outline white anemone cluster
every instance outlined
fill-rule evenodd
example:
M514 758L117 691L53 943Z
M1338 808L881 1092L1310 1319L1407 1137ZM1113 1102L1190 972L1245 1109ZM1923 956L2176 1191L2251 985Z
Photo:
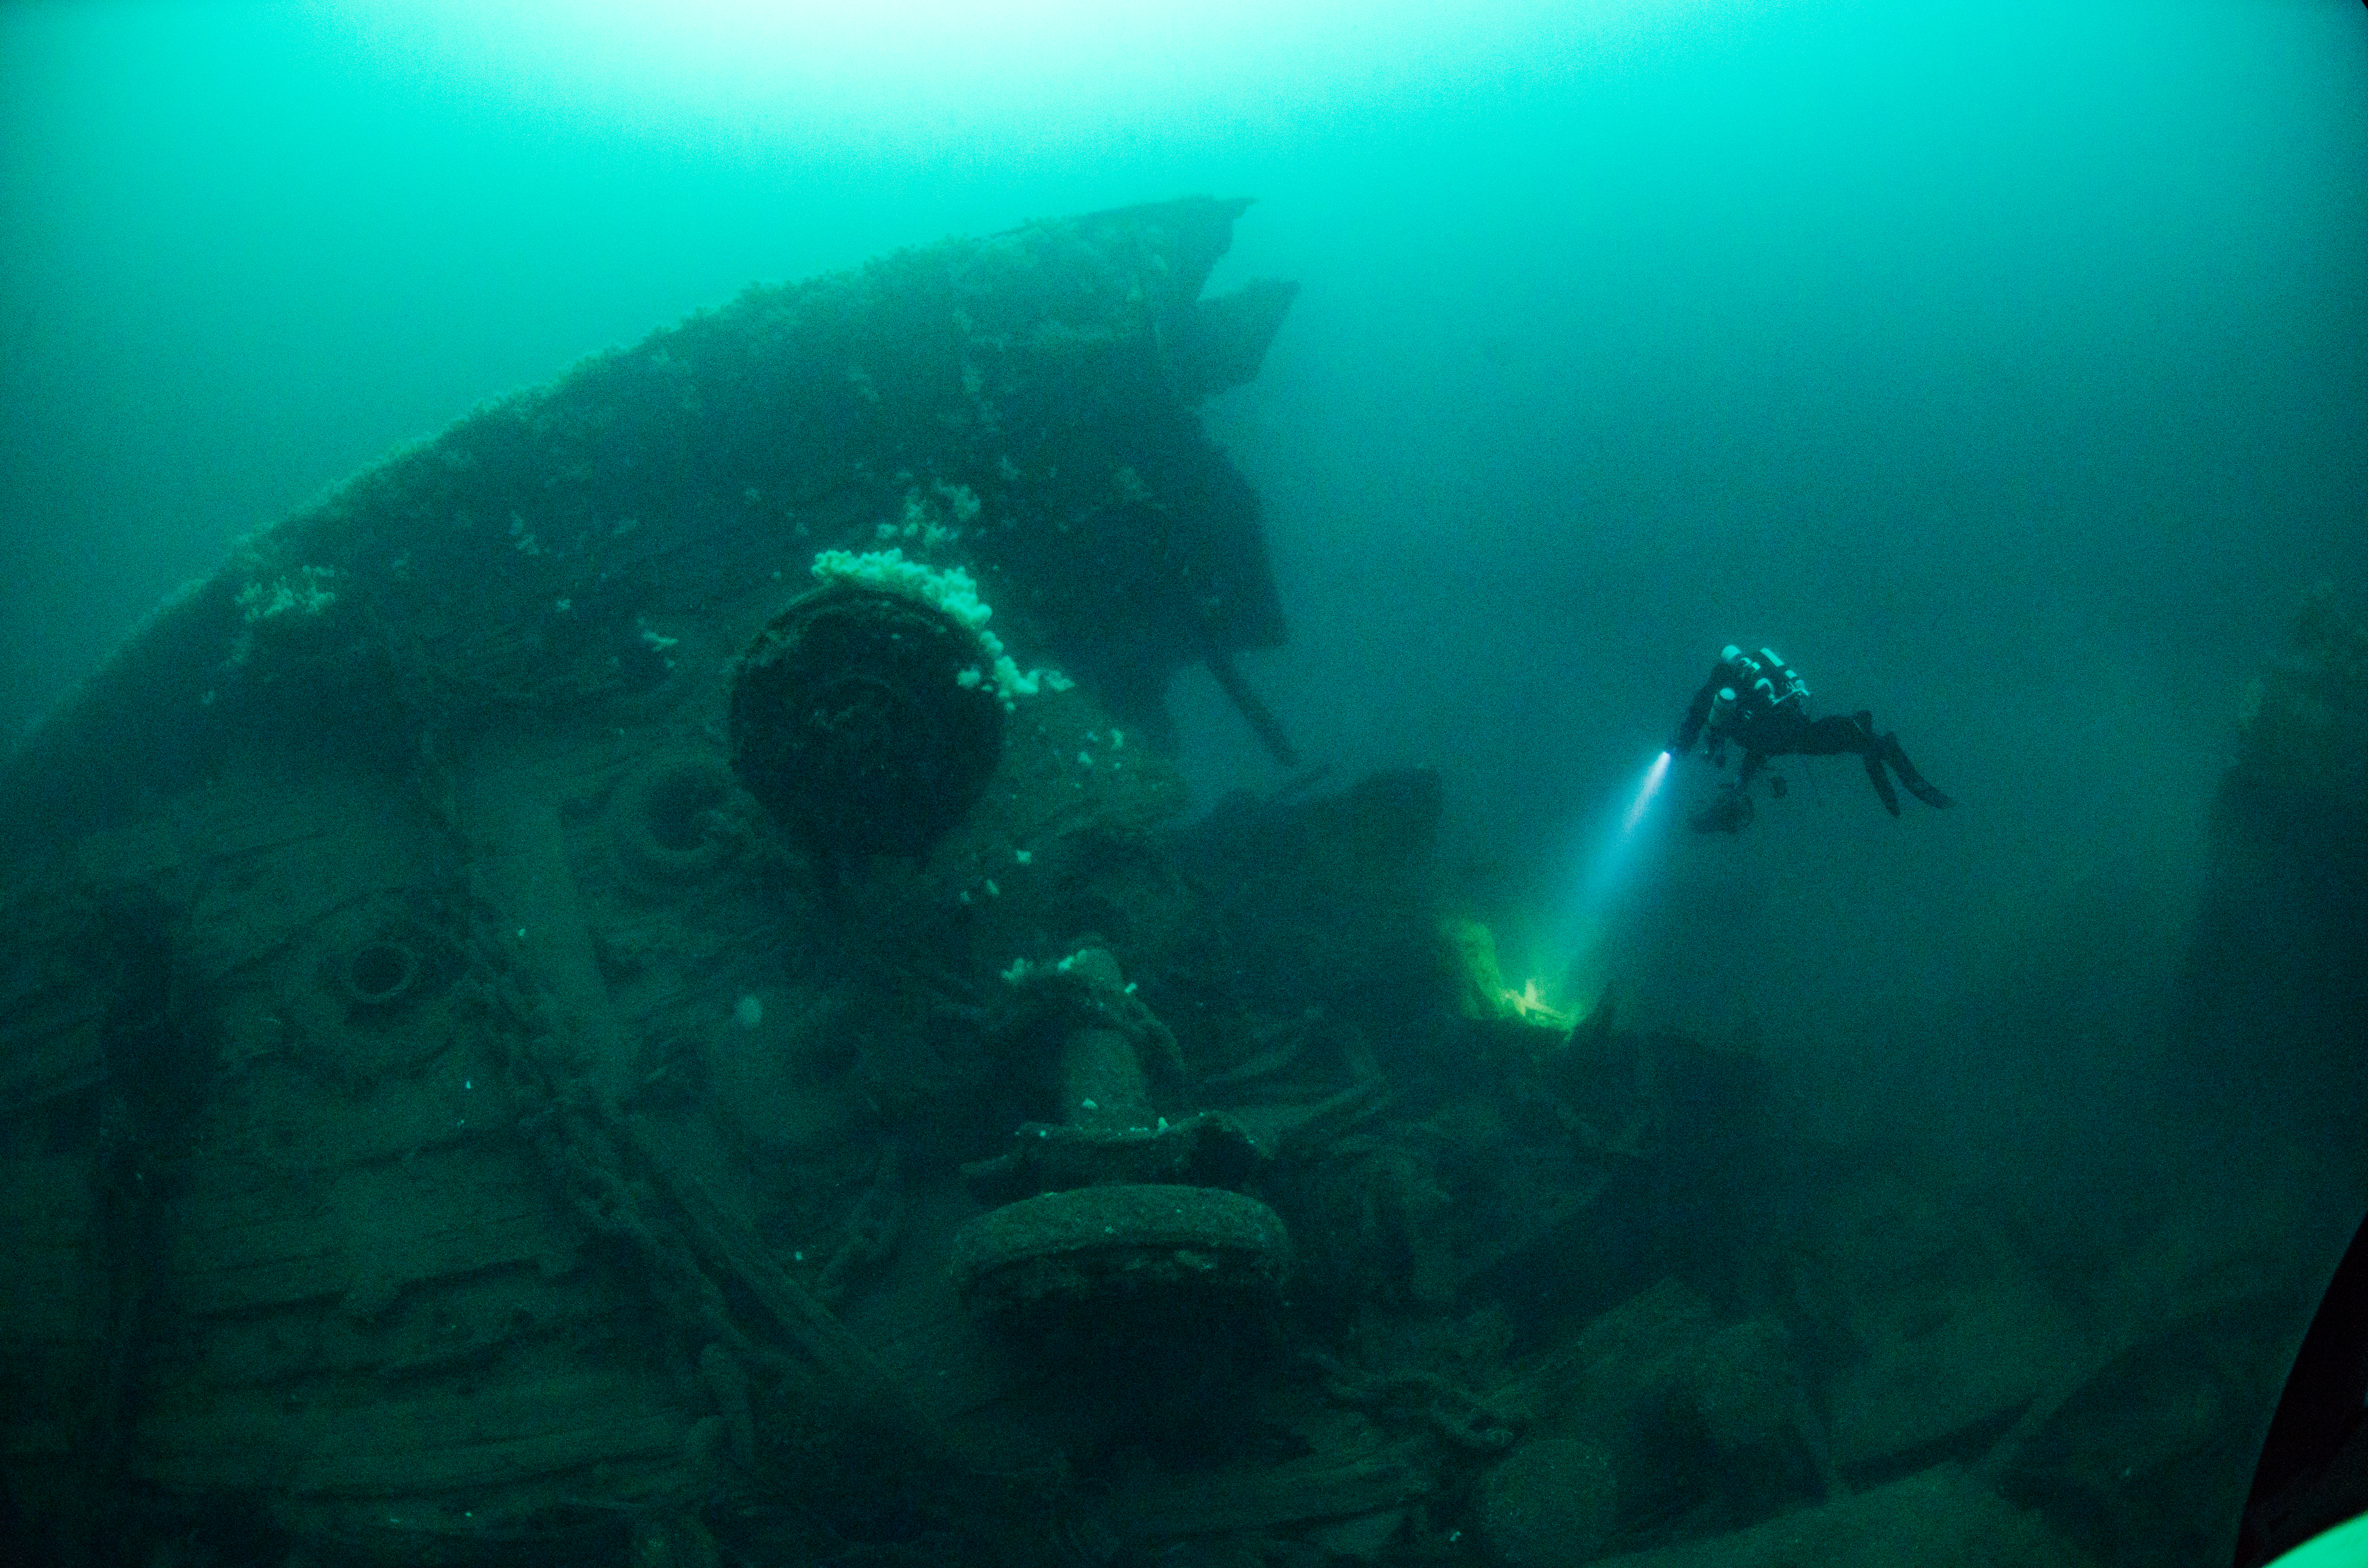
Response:
M938 570L905 558L900 548L860 554L841 550L825 551L816 556L811 572L818 581L844 581L860 586L900 594L929 605L950 617L977 640L983 655L982 665L963 669L956 678L967 688L990 681L1007 710L1015 707L1018 697L1036 695L1040 689L1066 690L1073 684L1056 670L1036 668L1022 672L987 625L993 611L979 597L973 579L959 566Z

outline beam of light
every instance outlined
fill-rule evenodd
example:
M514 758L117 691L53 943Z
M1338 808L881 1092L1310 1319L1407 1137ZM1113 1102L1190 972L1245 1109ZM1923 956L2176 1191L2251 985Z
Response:
M1633 835L1668 772L1672 759L1671 753L1666 749L1659 753L1650 767L1622 823L1622 831L1623 835Z
M1608 823L1585 848L1574 894L1564 913L1555 947L1568 971L1562 990L1570 1007L1583 1011L1607 981L1604 946L1620 894L1632 881L1649 835L1650 806L1659 794L1672 766L1672 754L1664 749L1648 765L1616 822Z
M1664 749L1647 767L1616 830L1607 835L1593 850L1584 875L1578 912L1584 920L1599 925L1634 867L1642 825L1671 765L1671 754Z

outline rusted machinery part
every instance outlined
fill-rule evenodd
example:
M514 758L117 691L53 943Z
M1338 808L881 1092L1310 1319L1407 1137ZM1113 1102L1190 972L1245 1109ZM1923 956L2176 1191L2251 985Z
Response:
M1073 1125L1027 1124L1017 1130L1007 1153L962 1167L964 1181L979 1197L1008 1200L1046 1191L1110 1183L1133 1184L1231 1185L1249 1179L1268 1157L1238 1122L1222 1113L1202 1112L1171 1122L1157 1118L1153 1127L1113 1133Z
M1086 948L1053 964L1038 967L1016 980L1020 1007L1011 1027L1013 1039L1029 1036L1060 1040L1052 1086L1063 1120L1083 1127L1131 1128L1152 1123L1148 1097L1155 1092L1171 1092L1180 1085L1183 1062L1173 1033L1128 986L1114 957L1104 948Z
M342 995L356 1008L378 1011L392 1008L410 999L420 987L427 968L419 949L398 933L389 932L367 940L345 955L336 972Z
M992 682L980 674L985 656L977 637L935 608L900 594L832 584L801 597L767 625L743 657L733 678L730 722L733 767L749 791L815 853L922 855L968 813L983 793L1002 753L1004 711Z
M319 950L315 982L349 1021L386 1021L444 993L464 965L450 937L438 929L432 911L411 900L374 896L322 920L315 928Z
M1019 1129L1008 1153L964 1167L964 1178L979 1195L1018 1199L1049 1190L1105 1185L1222 1185L1245 1179L1261 1161L1258 1148L1236 1123L1208 1112L1170 1121L1156 1110L1154 1079L1173 1086L1182 1075L1174 1037L1126 983L1115 957L1105 948L1087 947L1019 979L1030 1012L1022 1031L1059 1030L1063 1041L1052 1078L1060 1123L1030 1122Z
M614 808L614 839L620 856L632 869L661 882L690 881L712 872L727 862L743 840L732 808L742 797L737 780L723 758L701 752L662 756L642 769L620 791Z
M1070 1314L1212 1309L1256 1316L1279 1305L1289 1256L1288 1234L1279 1216L1259 1200L1220 1187L1110 1178L1113 1175L1156 1172L1162 1142L1178 1146L1172 1165L1187 1165L1197 1138L1155 1116L1137 1039L1147 1030L1166 1031L1132 993L1112 953L1088 946L1036 980L1037 999L1065 1014L1068 1026L1055 1078L1067 1127L1038 1129L1037 1142L1061 1142L1067 1157L1042 1166L1020 1158L985 1177L1042 1176L1060 1165L1088 1176L1088 1185L1019 1199L973 1221L956 1237L953 1266L958 1290L974 1310L1008 1321L1049 1325Z
M1235 1307L1247 1312L1268 1312L1280 1304L1289 1260L1289 1238L1279 1215L1257 1199L1220 1188L1156 1185L1100 1186L1041 1195L1002 1207L971 1222L956 1238L952 1264L958 1290L973 1309L996 1318L1038 1319L1129 1305Z

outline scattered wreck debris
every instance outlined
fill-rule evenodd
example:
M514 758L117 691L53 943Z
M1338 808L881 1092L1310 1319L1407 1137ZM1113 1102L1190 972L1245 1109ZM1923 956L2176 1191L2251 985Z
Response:
M1138 1003L1108 949L1090 947L1064 958L1046 974L1015 974L1013 983L1050 990L1058 999L1046 1008L1061 1034L1055 1090L1064 1122L1019 1128L1021 1146L1067 1151L1065 1159L1000 1160L980 1171L1008 1180L1023 1167L1041 1179L1065 1166L1067 1176L973 1220L954 1239L955 1289L973 1309L1009 1324L1115 1340L1123 1358L1139 1358L1143 1343L1166 1335L1198 1343L1215 1326L1229 1339L1237 1315L1269 1322L1282 1303L1289 1259L1288 1229L1269 1207L1252 1197L1214 1185L1141 1178L1203 1167L1217 1123L1203 1117L1175 1125L1156 1113L1144 1047L1163 1050L1170 1077L1181 1071L1173 1037Z

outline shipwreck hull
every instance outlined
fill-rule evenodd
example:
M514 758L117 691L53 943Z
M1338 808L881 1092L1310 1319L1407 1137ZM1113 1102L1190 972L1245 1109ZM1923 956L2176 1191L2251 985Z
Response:
M11 759L0 779L7 846L34 848L192 782L256 741L370 752L395 767L424 736L442 744L526 717L632 722L670 708L734 653L823 548L929 547L973 572L1006 638L1089 682L1122 722L1157 726L1166 679L1177 667L1279 643L1285 634L1252 490L1200 427L1198 403L1252 376L1292 298L1292 285L1262 282L1211 301L1200 294L1247 202L1197 199L1058 222L902 252L849 273L764 289L578 366L554 384L490 404L243 543L224 568L170 602Z
M242 1529L351 1562L491 1561L615 1549L700 1561L706 1503L780 1489L758 1446L887 1434L908 1479L978 1469L831 1311L895 1181L882 1124L914 1131L986 1070L947 1043L947 1003L874 952L849 982L842 950L919 907L924 936L957 916L1019 952L1050 910L1004 917L992 902L1022 845L1058 866L1064 839L1137 832L1181 805L1181 784L1143 740L1121 760L1121 725L1151 738L1169 673L1282 637L1252 494L1199 427L1194 404L1252 373L1291 297L1287 285L1199 299L1243 203L1189 199L905 252L852 273L746 295L469 417L242 544L223 570L169 603L0 769L0 891L14 935L0 965L0 1233L14 1281L0 1296L0 1462L16 1523L66 1561L103 1560L123 1541ZM725 675L823 550L890 548L975 575L1007 645L1078 683L1031 703L981 804L886 905L851 908L769 828L726 766ZM948 1483L940 1510L992 1535L1000 1504Z
M81 846L101 949L148 954L151 1011L47 1033L38 1072L11 1074L13 1139L45 1125L51 1151L11 1150L7 1238L54 1288L8 1293L6 1381L14 1392L7 1461L20 1506L94 1551L107 1540L128 1497L270 1496L269 1519L302 1538L379 1545L389 1558L419 1554L440 1535L546 1514L595 1466L620 1498L678 1485L693 1419L676 1378L622 1329L629 1283L586 1256L593 1233L518 1125L520 1026L507 1026L497 971L472 955L447 841L403 792L318 777L217 786L183 801L177 824ZM81 943L40 955L63 972L88 956Z

